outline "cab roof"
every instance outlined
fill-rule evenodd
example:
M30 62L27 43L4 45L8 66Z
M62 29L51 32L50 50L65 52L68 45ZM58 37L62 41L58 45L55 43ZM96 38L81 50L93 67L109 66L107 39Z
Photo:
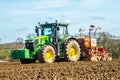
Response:
M55 25L60 26L68 26L70 24L64 23L47 23L45 24L41 24L39 25L43 27L52 26L57 26Z

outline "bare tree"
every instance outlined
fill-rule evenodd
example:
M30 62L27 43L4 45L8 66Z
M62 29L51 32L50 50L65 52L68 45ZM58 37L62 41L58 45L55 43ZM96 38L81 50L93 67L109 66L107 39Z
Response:
M16 42L19 43L23 43L23 38L20 37L16 39Z
M23 44L23 38L20 37L16 39L16 49L17 49L23 46L22 42Z
M29 34L26 36L28 38L32 38L36 36L34 35L36 34L33 33Z

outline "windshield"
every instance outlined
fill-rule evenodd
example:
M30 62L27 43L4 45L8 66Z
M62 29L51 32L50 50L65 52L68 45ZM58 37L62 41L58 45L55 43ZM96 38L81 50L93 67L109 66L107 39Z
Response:
M56 26L45 26L46 27L42 27L42 33L40 34L50 36L56 36L56 31L57 31L57 36L61 39L67 36L68 35L67 28L66 26L57 26L59 28L56 28ZM56 29L57 29L57 30L56 30Z
M44 27L42 33L42 35L48 35L49 36L54 35L54 31L55 32L53 28L49 27Z
M51 28L44 28L44 32L43 30L44 34L45 35L51 35L52 33L52 32Z

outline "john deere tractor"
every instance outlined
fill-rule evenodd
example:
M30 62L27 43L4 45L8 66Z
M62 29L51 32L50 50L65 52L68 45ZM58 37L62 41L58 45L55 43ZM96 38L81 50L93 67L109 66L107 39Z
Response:
M37 26L35 27L35 31L37 35L36 37L27 39L26 41L25 39L25 48L16 50L12 50L11 53L12 60L13 59L20 59L20 62L23 63L32 63L36 61L37 59L40 62L44 62L51 63L55 61L55 60L60 58L61 59L67 59L69 61L77 61L80 57L80 46L77 40L78 39L76 39L68 34L68 24L64 23L58 23L57 21L54 23L50 23L46 22L45 24L40 24L39 22L39 26Z

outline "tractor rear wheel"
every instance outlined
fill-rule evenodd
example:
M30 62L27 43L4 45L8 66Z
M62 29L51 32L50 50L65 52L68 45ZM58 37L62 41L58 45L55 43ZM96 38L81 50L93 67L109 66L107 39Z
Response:
M55 48L54 50L53 46L49 45L45 45L47 46L42 47L39 53L38 54L38 58L39 62L44 62L51 63L55 61Z
M73 40L69 40L66 45L66 54L69 61L75 61L79 60L80 56L80 47L77 41L72 39Z

